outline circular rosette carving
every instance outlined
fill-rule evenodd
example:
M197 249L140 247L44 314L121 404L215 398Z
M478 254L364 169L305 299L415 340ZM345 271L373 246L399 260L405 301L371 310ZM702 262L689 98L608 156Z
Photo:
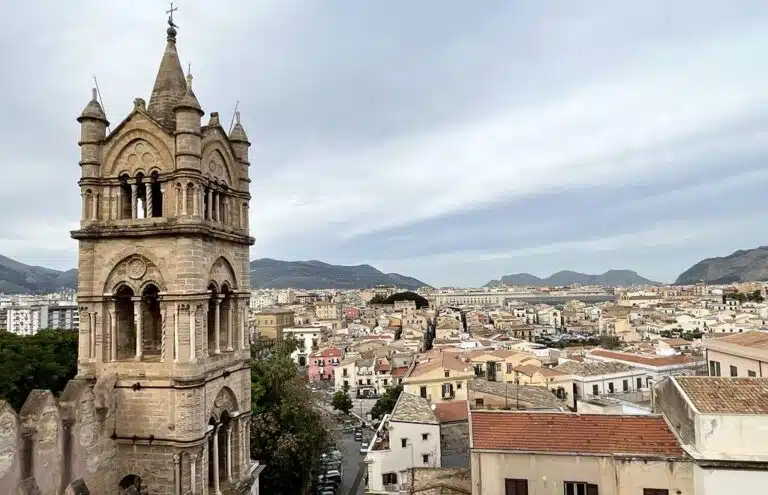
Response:
M145 274L147 269L146 263L142 259L138 258L133 258L128 264L127 269L127 273L130 278L134 279L138 279L142 278Z

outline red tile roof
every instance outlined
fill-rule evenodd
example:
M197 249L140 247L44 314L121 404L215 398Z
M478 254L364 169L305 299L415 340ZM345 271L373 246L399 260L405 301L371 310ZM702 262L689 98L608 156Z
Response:
M470 415L471 435L474 449L502 450L555 453L620 454L655 456L680 457L685 454L661 415L631 416L592 414L480 411L472 411Z
M453 422L458 421L466 421L468 417L468 409L466 401L456 401L452 402L435 404L435 409L434 411L439 423Z
M311 354L310 357L341 357L342 353L341 349L334 347L329 347L329 348L321 350Z
M407 366L403 367L397 367L392 369L391 374L394 377L401 377L405 376L406 372L407 372L408 368Z
M633 363L658 367L663 366L693 364L696 363L696 359L691 357L682 355L668 356L646 356L621 352L617 352L603 349L595 349L588 354L591 356L598 356L628 363Z
M697 409L702 413L737 414L751 414L764 415L768 414L768 378L746 377L676 377L677 382Z

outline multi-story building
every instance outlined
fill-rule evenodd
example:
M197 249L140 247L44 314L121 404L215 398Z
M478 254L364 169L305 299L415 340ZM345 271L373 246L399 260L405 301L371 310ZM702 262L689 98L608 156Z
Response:
M279 340L283 340L283 329L294 326L294 311L277 308L269 308L254 314L254 326L259 338Z
M23 336L35 335L41 329L79 329L79 318L77 305L73 303L60 302L54 303L35 303L31 304L12 305L0 310L0 329Z
M283 338L287 339L292 338L296 339L298 344L296 349L292 352L291 357L297 365L304 367L308 364L310 354L316 351L322 340L322 328L315 326L301 326L299 327L287 327L282 330Z
M707 340L704 345L709 376L756 377L768 377L768 332L758 331L748 331Z
M58 329L79 329L79 317L77 305L75 302L68 303L60 302L57 304L48 306L48 324L47 328Z
M570 375L570 382L562 380L560 382L563 387L569 407L576 409L578 400L591 399L597 397L637 391L649 387L652 383L652 379L648 375L647 371L619 362L609 362L589 361L585 362L567 361L553 368L558 371Z
M474 377L474 370L468 358L458 353L438 350L430 352L417 356L402 382L404 392L412 394L436 402L440 401L467 400L467 381Z
M386 416L379 426L367 449L365 460L368 472L367 494L385 494L402 490L407 470L417 467L441 467L441 442L440 425L431 404L426 399L404 392L400 395L391 415Z
M340 320L342 315L341 308L340 304L333 302L316 302L314 305L315 311L315 315L318 320Z
M340 365L343 354L342 350L336 347L330 347L310 354L309 360L308 377L310 381L317 381L334 380L334 368Z

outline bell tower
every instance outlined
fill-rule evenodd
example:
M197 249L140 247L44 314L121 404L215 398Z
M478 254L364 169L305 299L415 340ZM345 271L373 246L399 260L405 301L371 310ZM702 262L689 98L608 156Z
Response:
M192 87L192 74L184 74L177 51L177 29L171 8L164 50L148 105L143 98L135 98L132 112L111 131L95 91L78 120L80 127L82 216L79 229L70 233L79 243L78 301L80 316L78 379L115 380L115 430L111 438L116 444L117 493L139 485L141 494L219 494L251 484L255 470L249 456L250 386L250 348L247 327L249 288L249 248L254 242L248 226L249 184L248 139L239 115L229 136L214 111L202 126L203 111Z

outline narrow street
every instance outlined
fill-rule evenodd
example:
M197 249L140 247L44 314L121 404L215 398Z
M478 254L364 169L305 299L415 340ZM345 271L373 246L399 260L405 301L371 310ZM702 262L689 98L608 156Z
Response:
M364 479L366 466L363 461L365 456L359 454L360 442L354 440L354 433L343 433L341 442L338 446L343 455L343 472L341 488L338 495L359 495L363 493L365 484ZM368 438L370 438L370 430L367 430Z

